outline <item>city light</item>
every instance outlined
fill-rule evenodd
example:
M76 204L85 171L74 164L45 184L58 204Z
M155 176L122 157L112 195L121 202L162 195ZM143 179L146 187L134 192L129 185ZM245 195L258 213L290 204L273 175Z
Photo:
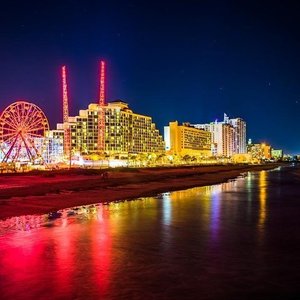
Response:
M273 150L267 143L258 144L246 143L246 122L241 118L230 118L224 113L224 120L220 122L217 121L205 124L191 124L186 122L181 125L177 122L170 122L164 131L164 139L150 117L133 112L125 102L118 100L106 103L106 65L104 61L100 61L99 68L100 73L99 82L99 96L98 103L91 103L86 110L80 110L77 116L69 116L69 102L66 66L62 66L61 71L63 110L63 124L58 123L56 129L50 131L47 119L42 111L36 105L25 102L17 102L12 104L4 110L1 116L0 131L1 144L0 158L2 162L13 164L27 161L29 167L38 162L42 164L53 164L68 167L74 166L95 168L104 167L124 167L133 166L140 167L166 165L193 165L197 164L260 163L267 160L282 159L282 150ZM95 155L99 157L91 158Z

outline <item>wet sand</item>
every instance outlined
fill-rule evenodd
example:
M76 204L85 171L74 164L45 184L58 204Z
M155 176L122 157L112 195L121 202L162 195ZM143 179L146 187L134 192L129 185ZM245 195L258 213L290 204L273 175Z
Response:
M159 193L221 183L234 178L245 172L272 169L278 166L277 164L269 164L267 165L233 166L212 166L161 168L133 169L117 169L107 170L108 178L104 178L100 175L106 171L100 170L73 170L60 172L58 171L42 172L35 174L2 174L0 177L0 219L29 214L40 214L52 212L65 208L96 203L130 199L149 196L154 196Z

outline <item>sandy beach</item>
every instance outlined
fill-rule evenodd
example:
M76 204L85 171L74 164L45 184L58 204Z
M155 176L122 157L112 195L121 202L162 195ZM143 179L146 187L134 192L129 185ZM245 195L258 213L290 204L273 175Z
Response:
M185 189L200 186L210 185L220 183L236 177L245 172L271 169L279 166L275 164L267 164L269 165L217 166L208 166L186 167L131 169L111 169L107 171L101 170L76 170L54 171L18 174L1 174L0 179L0 219L5 219L10 217L31 214L40 214L52 212L61 209L75 206L129 199L148 196L154 196L163 192ZM101 174L106 171L107 178Z

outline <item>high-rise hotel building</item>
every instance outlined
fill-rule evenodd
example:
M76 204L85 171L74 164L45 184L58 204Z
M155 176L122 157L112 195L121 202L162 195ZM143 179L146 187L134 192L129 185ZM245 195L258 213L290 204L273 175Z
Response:
M234 128L233 134L234 143L234 147L233 151L236 155L237 154L247 153L247 149L246 132L246 123L243 119L239 118L229 119L229 118L225 113L224 115L224 123L229 124Z
M165 126L164 131L165 140L166 144L166 150L173 154L184 156L186 155L207 157L211 156L211 134L206 131L201 129L197 129L188 123L184 123L181 125L176 121L174 122L170 122L169 126Z
M120 100L116 100L109 103L103 107L105 114L105 152L107 155L122 154L155 153L160 153L164 151L164 144L163 139L155 125L152 121L151 117L135 113L128 107L128 104ZM93 103L88 106L88 109L79 111L79 115L74 117L69 117L71 152L79 152L83 154L98 153L98 111L99 105Z
M222 156L229 157L235 154L247 153L246 142L246 122L240 118L230 119L225 113L223 122L217 122L217 121L206 124L195 124L191 125L196 128L205 130L211 133L212 137L212 152L214 156Z
M212 155L215 156L223 156L228 157L232 155L233 154L234 142L233 137L234 135L233 128L231 125L223 123L224 122L211 122L213 123L205 124L198 124L192 125L196 128L205 130L211 133L212 142L211 147Z

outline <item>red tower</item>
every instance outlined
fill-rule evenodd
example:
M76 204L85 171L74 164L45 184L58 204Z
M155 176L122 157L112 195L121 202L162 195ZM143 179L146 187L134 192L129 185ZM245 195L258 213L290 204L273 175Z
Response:
M66 70L66 66L63 66L62 69L62 77L63 97L63 114L64 134L64 154L66 155L70 155L70 130L68 123L69 114L68 99L67 77Z
M105 63L104 61L100 61L100 87L99 100L98 121L98 150L103 153L105 150L105 107L104 109L105 103Z

